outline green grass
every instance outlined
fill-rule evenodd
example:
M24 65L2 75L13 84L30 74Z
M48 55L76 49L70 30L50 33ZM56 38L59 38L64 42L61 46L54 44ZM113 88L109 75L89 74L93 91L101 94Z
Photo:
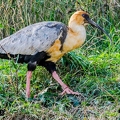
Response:
M67 54L58 62L57 66L57 70L62 80L74 90L80 92L85 97L77 96L65 95L64 97L57 95L62 91L60 86L54 81L50 75L45 69L41 67L37 67L33 74L31 82L31 99L28 101L25 100L26 71L27 71L26 64L18 64L11 61L4 60L0 60L0 109L5 109L5 115L0 117L0 119L5 120L17 120L22 119L39 120L79 120L120 120L120 29L120 22L119 20L120 16L119 11L120 7L120 3L116 0L113 2L101 0L97 1L89 0L78 0L78 3L74 0L35 0L21 0L21 2L13 0L0 0L0 39L5 37L28 25L36 22L52 20L61 21L66 24L68 21L71 14L82 7L84 10L89 12L91 17L107 31L111 37L112 41L105 35L100 31L90 26L87 27L87 37L86 41L82 47ZM36 99L32 99L35 94L38 95Z

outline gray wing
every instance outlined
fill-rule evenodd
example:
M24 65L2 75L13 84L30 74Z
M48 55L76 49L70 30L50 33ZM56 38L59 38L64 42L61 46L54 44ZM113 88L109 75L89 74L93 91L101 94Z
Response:
M63 37L59 35L62 35L61 32L63 33L64 31L66 34L67 29L66 25L60 22L42 22L34 24L33 24L22 29L10 36L0 41L0 53L7 53L5 52L12 54L30 55L33 55L38 52L45 51L51 47L51 46L58 37Z

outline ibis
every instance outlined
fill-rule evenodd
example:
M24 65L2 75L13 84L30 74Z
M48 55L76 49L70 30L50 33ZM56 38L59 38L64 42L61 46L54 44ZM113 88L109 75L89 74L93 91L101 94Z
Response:
M46 68L55 80L59 83L63 90L60 95L69 94L79 95L79 92L75 92L68 87L61 79L58 74L56 70L56 62L65 54L73 50L82 46L85 41L86 37L86 31L85 27L88 23L95 27L99 29L109 36L102 27L101 27L92 20L90 18L88 13L80 10L81 11L76 11L70 18L67 26L64 23L55 21L46 21L33 24L26 27L7 37L1 40L0 41L0 58L5 59L11 59L11 58L19 63L26 63L27 65L26 86L26 97L30 99L30 81L32 76L32 72L36 69L36 66L42 66Z

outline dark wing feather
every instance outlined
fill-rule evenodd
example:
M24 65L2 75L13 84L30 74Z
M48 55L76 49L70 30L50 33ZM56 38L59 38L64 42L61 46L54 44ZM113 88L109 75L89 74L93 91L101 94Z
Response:
M5 52L15 55L15 54L28 55L33 55L37 53L38 52L45 51L49 49L56 39L58 39L64 37L64 39L61 39L61 42L63 42L66 36L61 36L65 34L62 33L66 33L67 29L66 25L60 22L55 22L55 21L53 22L42 22L34 24L33 24L22 29L10 36L0 41L0 53L7 53ZM3 49L4 47L4 51Z

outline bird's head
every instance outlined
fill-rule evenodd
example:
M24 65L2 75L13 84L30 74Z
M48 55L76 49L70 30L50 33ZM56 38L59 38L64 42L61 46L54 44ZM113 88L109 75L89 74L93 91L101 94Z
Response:
M76 12L72 15L70 19L69 24L71 23L75 23L75 24L80 25L87 26L85 25L90 24L95 27L99 29L104 33L110 38L110 37L102 27L101 27L90 18L88 13L84 11L78 11ZM74 26L74 24L72 25Z

